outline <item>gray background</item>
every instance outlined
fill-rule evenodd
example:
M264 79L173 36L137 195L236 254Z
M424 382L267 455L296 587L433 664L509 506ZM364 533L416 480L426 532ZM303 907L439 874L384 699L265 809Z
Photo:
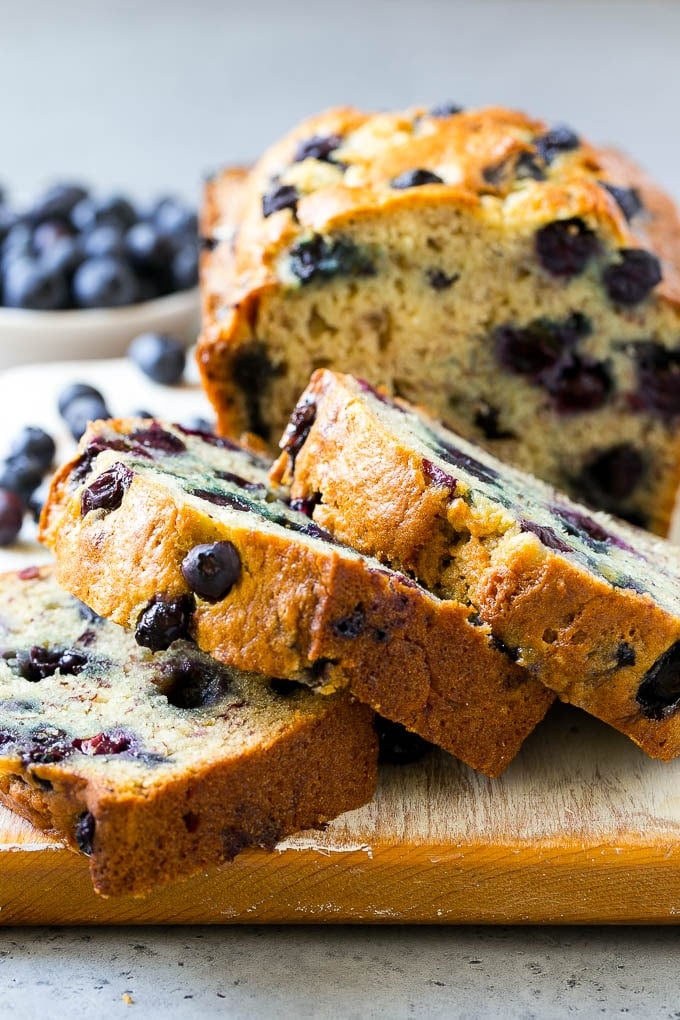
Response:
M0 0L0 180L21 196L57 175L81 178L105 189L127 189L141 197L169 189L196 196L202 173L224 162L249 160L302 116L342 101L380 109L450 99L469 105L500 102L525 108L552 121L568 121L593 140L614 141L635 155L680 198L680 135L676 105L680 92L680 5L658 2L549 2L534 0L447 3L442 0L360 0L211 3L204 0L120 3ZM678 935L674 929L218 929L0 930L0 1017L47 1018L69 1015L204 1017L208 1016L505 1017L680 1016Z

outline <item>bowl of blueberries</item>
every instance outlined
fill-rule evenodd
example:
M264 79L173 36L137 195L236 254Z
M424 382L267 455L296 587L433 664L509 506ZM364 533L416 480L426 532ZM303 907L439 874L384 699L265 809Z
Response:
M79 184L63 182L51 185L24 208L16 208L0 188L0 369L20 363L94 357L114 357L124 354L132 338L143 332L171 333L188 344L196 339L199 318L197 217L195 211L180 199L168 195L141 207L122 195L98 196Z

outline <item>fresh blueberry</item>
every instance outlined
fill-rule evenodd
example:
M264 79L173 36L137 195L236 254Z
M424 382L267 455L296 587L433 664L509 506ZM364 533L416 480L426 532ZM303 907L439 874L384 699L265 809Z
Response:
M126 252L136 270L148 272L166 268L172 255L172 247L170 241L152 224L145 222L138 222L128 229L124 240Z
M220 541L213 543L194 546L185 556L181 565L181 572L192 591L201 598L211 602L219 601L227 596L241 575L241 561L239 553L235 546L230 541Z
M279 185L262 196L262 209L263 217L266 218L278 211L288 208L295 212L299 198L297 188L293 185Z
M88 191L83 187L74 183L59 182L46 189L36 200L29 211L28 215L32 222L39 223L52 218L65 220L69 218L75 206L88 197Z
M68 304L69 296L66 280L63 275L52 271L40 262L24 256L13 260L5 267L3 281L4 302L7 307L44 311L61 309Z
M41 253L40 259L41 265L51 272L70 278L83 260L83 253L79 237L64 236L59 238L46 250Z
M40 461L33 457L22 454L15 456L8 457L4 462L0 462L0 487L17 493L22 499L27 500L30 495L38 486L42 480L45 470Z
M18 223L19 218L18 214L7 205L0 203L0 245L3 244L10 230Z
M568 278L578 275L584 270L589 259L598 251L599 245L595 233L579 218L558 220L548 224L537 231L535 241L536 252L543 268L552 275Z
M190 289L196 286L198 282L198 251L195 241L191 241L180 247L172 259L171 274L173 289L180 291Z
M23 222L19 221L9 229L3 242L2 249L2 263L4 267L15 259L25 256L33 257L35 253L33 246L33 230L29 225Z
M73 283L73 294L77 305L82 308L94 308L117 307L133 304L138 298L138 285L136 277L125 261L111 257L86 259L75 272Z
M78 441L84 433L90 421L110 418L111 414L103 401L93 396L84 395L75 398L69 403L63 414L64 420L74 439Z
M102 224L83 236L81 244L83 255L87 258L93 258L109 256L120 257L126 253L122 229L111 224Z
M184 236L189 237L197 235L198 227L196 213L179 200L171 197L160 199L156 204L151 217L160 233L167 236Z
M173 599L165 599L157 595L139 615L135 632L135 638L138 644L153 651L165 650L176 640L189 637L190 628L195 607L195 600L193 596L183 596Z
M661 265L657 257L643 249L619 249L619 261L606 267L603 273L603 282L609 298L615 303L629 308L640 303L662 279Z
M32 239L33 247L35 251L38 255L42 255L47 252L57 243L64 238L69 238L73 236L73 232L69 225L59 220L46 220L35 228Z
M15 541L21 529L25 508L24 502L16 492L0 487L0 546L8 545Z
M107 224L126 230L136 221L136 213L130 202L123 197L114 195L101 200L85 198L76 204L71 213L71 220L74 226L81 232L87 232L100 225Z
M180 382L184 371L186 356L185 349L178 341L167 335L155 333L144 333L135 338L128 349L128 356L139 369L153 381L166 385L174 385Z
M442 178L427 169L419 168L402 172L390 181L390 186L394 189L406 189L431 184L440 184L444 183Z
M559 154L579 148L580 143L579 136L571 129L564 125L559 125L535 139L536 150L545 163L550 164Z
M335 150L342 145L343 139L341 135L335 134L324 136L313 136L298 143L292 162L300 162L309 158L327 162L333 162L332 155Z
M76 399L85 396L96 398L100 403L105 404L104 398L100 391L90 384L82 382L76 382L68 385L59 392L57 404L59 413L63 418L69 405Z
M34 426L27 426L15 437L9 448L9 457L26 456L33 458L41 464L42 468L46 471L52 463L56 450L55 441L44 429Z
M617 186L604 181L599 181L600 185L608 191L616 201L628 222L643 209L643 202L639 191L635 188L630 188Z

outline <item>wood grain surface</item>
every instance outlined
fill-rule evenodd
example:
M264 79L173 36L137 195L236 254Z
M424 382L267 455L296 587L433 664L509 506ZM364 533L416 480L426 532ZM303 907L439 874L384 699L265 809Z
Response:
M275 851L248 850L228 864L161 890L144 899L102 899L93 892L86 860L0 808L0 924L115 924L267 922L394 923L675 923L680 917L680 761L665 764L649 759L624 737L575 709L556 705L501 778L488 779L438 751L412 766L383 768L377 797L372 803L333 822L322 832L305 833L285 841ZM145 381L122 361L20 368L0 375L0 437L7 440L26 422L60 430L53 407L59 387L74 379L85 379L103 388L113 413L124 414L138 406L177 420L190 413L210 413L195 385L169 391ZM0 551L0 569L16 569L46 557L28 537L20 546ZM61 431L61 450L69 444Z

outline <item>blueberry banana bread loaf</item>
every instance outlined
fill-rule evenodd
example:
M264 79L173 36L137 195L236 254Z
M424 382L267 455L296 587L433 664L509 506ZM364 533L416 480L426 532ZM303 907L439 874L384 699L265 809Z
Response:
M532 477L506 465L401 402L395 403L362 381L326 370L317 372L292 417L273 477L292 486L292 498L305 504L315 520L339 538L409 574L438 595L469 603L489 625L500 647L565 700L578 705L629 735L650 755L668 760L680 753L680 557L675 547L645 532L579 506Z
M231 858L248 845L272 846L286 834L322 823L371 799L376 781L377 742L370 710L342 692L322 700L295 683L253 676L224 666L182 640L155 655L138 645L123 628L102 619L58 587L48 567L0 576L2 654L0 658L0 801L89 855L93 886L103 895L142 894L161 884Z
M236 667L306 682L323 692L345 687L381 714L450 751L469 764L493 776L502 770L546 711L552 697L543 686L495 648L488 629L470 620L469 606L436 598L409 579L338 543L301 512L274 498L268 486L268 463L225 440L150 421L96 423L83 438L79 454L56 475L42 519L42 537L56 551L59 582L96 611L135 631L137 642L154 650L168 647L177 637L189 638L218 659Z
M348 371L422 406L459 433L587 503L666 535L680 471L680 222L672 202L623 156L594 148L571 131L500 108L465 111L450 107L379 115L336 109L306 122L265 154L251 172L229 171L210 185L203 224L215 247L203 259L203 326L198 355L203 381L225 434L237 435L247 428L275 443L298 394L316 367Z

